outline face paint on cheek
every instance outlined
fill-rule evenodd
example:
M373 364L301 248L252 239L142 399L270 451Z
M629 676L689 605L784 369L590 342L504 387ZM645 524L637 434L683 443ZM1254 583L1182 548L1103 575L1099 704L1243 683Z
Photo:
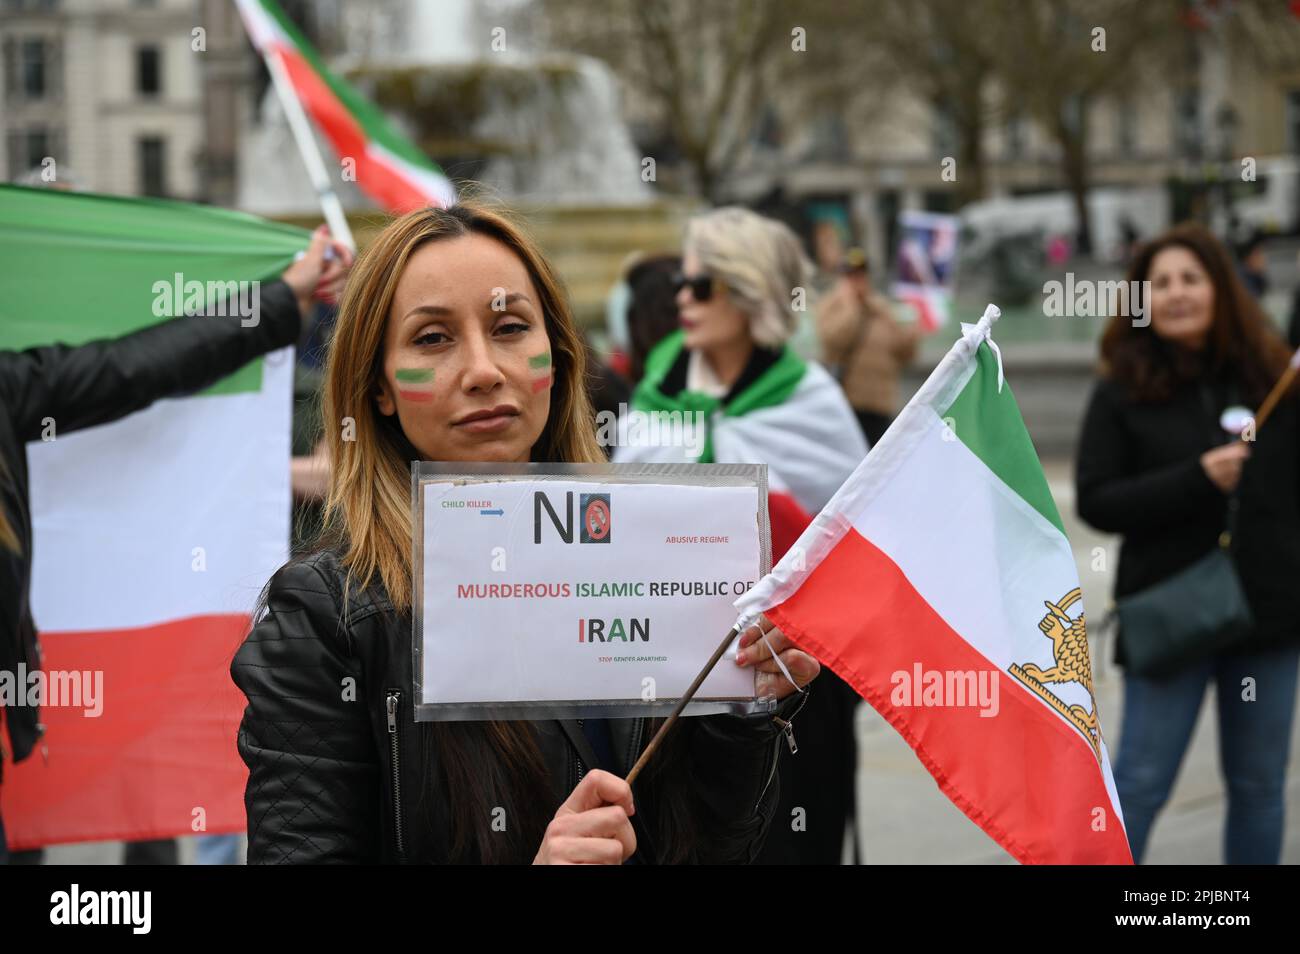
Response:
M430 369L398 368L395 373L399 394L404 400L420 403L431 401L433 396L434 371Z
M531 380L531 389L533 393L537 393L550 387L552 383L552 375L551 356L548 352L529 358L529 364Z

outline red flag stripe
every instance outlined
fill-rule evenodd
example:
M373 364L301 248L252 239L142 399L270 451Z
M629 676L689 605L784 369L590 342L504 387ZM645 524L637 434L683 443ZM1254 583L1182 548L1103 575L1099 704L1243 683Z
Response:
M399 170L372 155L369 151L369 137L350 112L308 62L294 49L280 45L276 47L292 83L304 107L328 139L338 158L350 157L355 160L357 183L370 197L390 211L401 213L430 206L432 200Z
M251 621L247 615L197 616L146 628L95 632L42 632L46 670L102 670L102 715L88 719L79 708L43 707L48 761L38 748L22 763L7 766L0 791L10 850L21 850L57 843L99 840L139 840L194 834L195 809L202 809L207 834L241 832L246 828L243 794L248 772L237 752L236 734L246 700L228 675L230 664Z

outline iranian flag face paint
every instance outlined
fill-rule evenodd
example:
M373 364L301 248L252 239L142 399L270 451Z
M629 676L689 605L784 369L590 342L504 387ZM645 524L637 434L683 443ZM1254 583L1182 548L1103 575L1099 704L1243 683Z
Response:
M532 392L537 393L550 387L552 383L552 371L551 356L548 352L529 358Z
M432 400L433 394L434 371L430 369L398 368L395 373L400 396L405 400L416 402L427 402Z

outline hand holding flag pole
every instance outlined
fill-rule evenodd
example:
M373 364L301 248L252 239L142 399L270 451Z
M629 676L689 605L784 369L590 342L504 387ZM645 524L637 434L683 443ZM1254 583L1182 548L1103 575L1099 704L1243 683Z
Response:
M769 659L795 690L801 693L806 692L806 686L820 672L820 665L810 656L793 647L776 627L764 631L760 622L765 616L752 621L747 615L743 615L729 631L710 659L685 692L626 777L627 784L631 785L670 729L734 640L745 633L753 626L757 629L758 635L753 643L761 640L769 655L763 656L756 645L751 659L743 664L758 664ZM812 671L801 684L782 660L781 655L785 651L782 647L807 658L812 663ZM768 638L776 635L776 645ZM799 668L792 659L791 665ZM742 648L746 644L742 638Z

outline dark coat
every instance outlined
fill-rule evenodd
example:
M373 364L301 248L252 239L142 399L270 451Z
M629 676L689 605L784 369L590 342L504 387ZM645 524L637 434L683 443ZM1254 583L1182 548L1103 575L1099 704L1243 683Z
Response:
M283 566L268 586L267 615L256 624L232 662L231 675L249 701L238 733L238 748L250 771L245 798L249 829L248 863L447 863L453 814L441 792L448 790L428 724L413 721L412 621L410 611L396 612L381 583L343 599L345 575L336 550L328 548ZM695 861L706 863L749 863L761 847L777 803L776 766L785 739L769 713L748 716L722 715L685 718L671 729L688 755L678 776L660 780L688 792L697 830L707 833L695 847ZM559 808L587 769L556 720L534 722L550 791L529 794L545 801L547 818ZM651 719L608 719L616 773L625 776L650 740ZM634 861L653 863L662 856L644 836L647 820L655 818L657 789L648 772L634 783L638 845ZM796 694L783 701L776 714L789 720L807 697ZM348 677L355 679L355 699L346 699L340 689Z
M261 286L259 322L245 327L240 317L206 316L170 319L127 335L73 346L58 344L20 351L0 351L0 506L18 538L18 553L0 546L0 669L14 672L21 661L30 673L41 666L37 635L29 604L33 544L29 497L29 480L25 443L41 440L44 418L53 418L57 436L115 421L164 398L204 389L262 354L294 343L299 336L300 318L296 301L287 284L278 280ZM22 706L4 712L14 762L27 758L41 732L36 707Z
M1101 531L1123 534L1114 595L1121 598L1164 580L1214 549L1227 523L1227 498L1209 479L1199 462L1200 455L1229 439L1217 422L1222 409L1238 402L1225 383L1208 384L1205 396L1197 385L1185 385L1167 401L1137 402L1115 381L1100 380L1095 387L1085 417L1076 463L1077 507L1081 518ZM1235 562L1256 621L1255 633L1238 647L1244 652L1300 644L1300 619L1294 603L1300 568L1300 405L1293 395L1283 400L1258 432L1238 488L1240 507L1234 542Z

